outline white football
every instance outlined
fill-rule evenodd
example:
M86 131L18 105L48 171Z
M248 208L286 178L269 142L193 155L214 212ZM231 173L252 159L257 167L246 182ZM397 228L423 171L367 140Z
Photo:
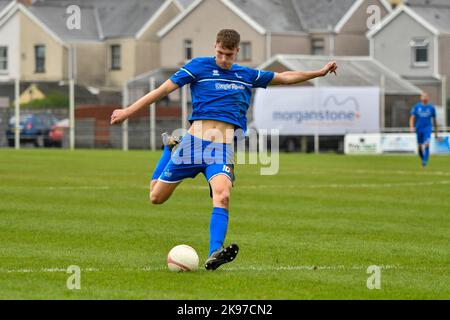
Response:
M199 258L197 252L191 247L187 245L179 245L171 249L167 257L167 264L170 271L175 272L183 272L194 271L198 269L199 262Z

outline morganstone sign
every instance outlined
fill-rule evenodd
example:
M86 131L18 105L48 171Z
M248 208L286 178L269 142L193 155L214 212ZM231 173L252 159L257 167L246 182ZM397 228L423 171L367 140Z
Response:
M271 87L265 90L258 89L255 96L254 109L254 124L257 129L280 129L280 135L344 135L348 133L369 133L380 132L380 92L378 87L323 87L319 88L301 87Z

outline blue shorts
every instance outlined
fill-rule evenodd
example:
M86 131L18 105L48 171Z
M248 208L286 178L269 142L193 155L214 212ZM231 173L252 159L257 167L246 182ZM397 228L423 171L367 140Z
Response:
M232 144L215 143L210 141L205 141L187 133L183 138L179 145L171 157L171 159L162 173L158 180L167 183L178 183L187 178L194 178L201 172L209 182L218 175L226 175L233 183L235 179L234 172L234 149Z
M432 131L432 128L426 128L424 129L417 129L417 133L416 131L417 136L417 140L419 145L428 144L430 143Z

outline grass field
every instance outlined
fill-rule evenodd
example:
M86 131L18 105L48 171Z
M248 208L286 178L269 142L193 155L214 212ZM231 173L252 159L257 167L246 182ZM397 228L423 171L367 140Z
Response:
M28 150L17 151L2 149L0 156L0 299L296 299L450 299L450 158L433 156L429 168L422 170L418 158L410 156L365 157L361 156L282 154L279 176L259 176L259 166L242 165L237 167L237 182L232 197L227 243L236 242L242 248L236 260L213 273L201 269L196 272L179 274L168 272L165 261L168 251L175 245L184 243L195 247L202 263L207 257L211 204L208 187L202 177L184 182L164 206L151 206L148 201L147 182L159 155L151 152ZM66 270L71 264L81 267L81 290L67 290L66 283L69 275ZM372 265L381 266L381 290L369 290L366 285L368 277L367 268Z

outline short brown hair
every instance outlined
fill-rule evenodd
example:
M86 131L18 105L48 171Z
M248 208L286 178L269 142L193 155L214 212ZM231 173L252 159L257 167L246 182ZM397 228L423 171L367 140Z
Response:
M217 37L216 44L220 43L222 47L228 49L233 50L239 47L240 41L240 35L237 31L230 29L223 29L218 33Z

